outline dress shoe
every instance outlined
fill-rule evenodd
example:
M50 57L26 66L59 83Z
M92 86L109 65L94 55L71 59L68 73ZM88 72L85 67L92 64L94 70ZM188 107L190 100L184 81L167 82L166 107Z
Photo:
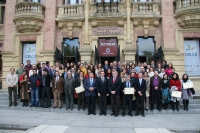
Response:
M117 117L119 114L120 113L115 113L115 117Z
M101 111L99 115L102 115L103 113Z
M80 108L78 108L78 111L80 111Z
M161 111L161 109L158 109L158 111Z
M115 115L114 111L113 113L112 111L111 115Z
M30 107L34 107L32 104Z
M70 107L66 107L66 110L70 109L68 108Z
M39 107L37 106L36 104L35 108Z
M57 108L57 106L54 106L53 109Z
M123 118L125 115L125 113L122 113Z
M61 107L58 108L61 109Z
M134 115L132 113L128 113L130 114L128 115L132 117Z
M83 108L83 111L85 111L85 108Z
M138 116L139 114L140 113L136 113L135 116Z
M14 103L14 106L17 106L17 103Z
M143 114L140 115L143 117L145 117L145 115Z
M11 105L13 104L9 104L9 107L13 106Z
M87 115L90 115L90 113L89 111Z
M179 111L179 109L176 110Z
M104 116L106 116L107 112L106 114L106 110L104 113Z
M93 111L93 115L96 115L95 111L94 113Z

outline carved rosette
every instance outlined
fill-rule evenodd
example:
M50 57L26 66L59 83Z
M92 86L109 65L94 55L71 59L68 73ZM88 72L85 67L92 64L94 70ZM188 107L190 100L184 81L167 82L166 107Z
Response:
M44 21L44 15L43 15L45 7L41 4L33 2L21 2L16 5L16 14L13 20L16 25L16 29L20 32L24 33L25 32L35 32L40 30Z

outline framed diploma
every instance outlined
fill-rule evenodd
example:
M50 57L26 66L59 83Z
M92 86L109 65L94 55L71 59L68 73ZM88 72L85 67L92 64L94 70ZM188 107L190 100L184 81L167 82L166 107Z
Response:
M130 94L134 94L134 88L124 88L125 92L124 93L125 95Z
M78 86L80 87L75 88L76 93L80 93L85 91L85 88L82 86Z
M194 82L185 82L187 83L183 83L183 89L187 89L194 88L193 83Z
M182 92L178 91L172 91L171 97L172 95L172 97L181 98Z

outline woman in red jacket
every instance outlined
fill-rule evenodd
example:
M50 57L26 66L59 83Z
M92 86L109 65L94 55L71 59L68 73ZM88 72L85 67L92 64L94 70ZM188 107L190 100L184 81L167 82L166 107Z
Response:
M172 91L181 91L181 83L179 79L179 75L177 73L173 73L172 78L170 81L170 87ZM175 108L175 104L176 106L177 111L179 111L179 100L181 99L177 98L173 97L175 98L172 98L172 109L174 112Z

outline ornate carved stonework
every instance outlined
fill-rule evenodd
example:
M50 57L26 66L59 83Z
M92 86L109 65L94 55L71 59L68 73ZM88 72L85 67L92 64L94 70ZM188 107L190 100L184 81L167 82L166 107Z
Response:
M178 24L182 27L185 28L200 28L200 1L197 1L199 0L185 2L180 0L175 0L176 4L176 6L175 15L174 15L176 19Z
M43 15L45 7L41 4L33 2L21 2L16 5L16 14L13 20L14 21L16 25L16 29L20 32L24 33L25 32L35 32L41 29L42 25L44 21L44 15Z

